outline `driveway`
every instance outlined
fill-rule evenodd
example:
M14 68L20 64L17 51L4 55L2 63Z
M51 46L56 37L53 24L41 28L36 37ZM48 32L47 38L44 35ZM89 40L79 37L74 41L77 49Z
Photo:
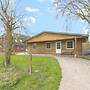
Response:
M66 57L59 56L57 57L62 69L62 80L60 84L59 90L90 90L90 61L88 60L82 59L80 58Z

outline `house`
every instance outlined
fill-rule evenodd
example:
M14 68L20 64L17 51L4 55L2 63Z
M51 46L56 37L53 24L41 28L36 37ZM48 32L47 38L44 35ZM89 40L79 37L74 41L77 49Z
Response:
M25 52L26 50L26 40L31 37L25 35L19 34L14 33L13 38L13 51L16 52Z
M26 42L25 41L29 38L31 37L20 34L14 33L13 36L13 44L12 48L13 52L25 52L26 50ZM1 36L0 37L0 52L3 52L4 50L4 48L3 48L5 44L6 39L7 39L5 34Z
M68 54L72 55L70 54L75 55L81 55L82 53L82 43L87 42L88 40L88 35L82 34L73 34L56 32L43 32L39 34L34 36L29 39L28 38L27 45L29 49L30 49L32 54L54 54L52 55L59 54L64 55L64 54L68 55Z

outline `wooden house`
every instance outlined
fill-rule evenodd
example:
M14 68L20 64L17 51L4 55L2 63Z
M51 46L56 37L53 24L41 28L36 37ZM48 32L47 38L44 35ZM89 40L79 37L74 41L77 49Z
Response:
M55 55L57 54L66 55L64 54L69 55L81 55L82 53L82 43L84 43L88 41L88 35L82 34L74 34L58 32L43 32L34 36L29 39L28 38L27 45L29 49L30 49L32 54L51 54Z

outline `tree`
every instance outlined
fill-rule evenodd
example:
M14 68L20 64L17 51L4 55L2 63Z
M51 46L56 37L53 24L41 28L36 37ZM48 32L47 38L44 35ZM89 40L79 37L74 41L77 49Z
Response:
M80 18L81 19L85 21L89 24L90 24L90 0L54 0L54 4L56 8L58 14L58 16L60 12L62 15L69 15L75 17L75 16Z
M32 73L32 54L30 49L28 48L27 52L29 53L27 53L29 58L28 67L28 72L30 76Z
M11 56L12 49L13 39L13 34L14 30L18 29L19 28L23 27L22 23L20 21L21 17L20 16L18 17L16 16L15 9L14 11L11 7L11 0L0 0L0 20L3 25L6 36L5 38L5 42L4 51L5 55L4 58L5 56L4 61L4 66L8 66L10 64Z

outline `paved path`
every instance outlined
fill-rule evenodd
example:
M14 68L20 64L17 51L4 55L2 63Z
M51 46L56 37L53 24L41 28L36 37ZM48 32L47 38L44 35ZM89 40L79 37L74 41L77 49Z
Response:
M62 81L61 81L59 90L90 90L90 61L78 58L67 57L63 57L59 56L60 57L57 57L62 69Z

